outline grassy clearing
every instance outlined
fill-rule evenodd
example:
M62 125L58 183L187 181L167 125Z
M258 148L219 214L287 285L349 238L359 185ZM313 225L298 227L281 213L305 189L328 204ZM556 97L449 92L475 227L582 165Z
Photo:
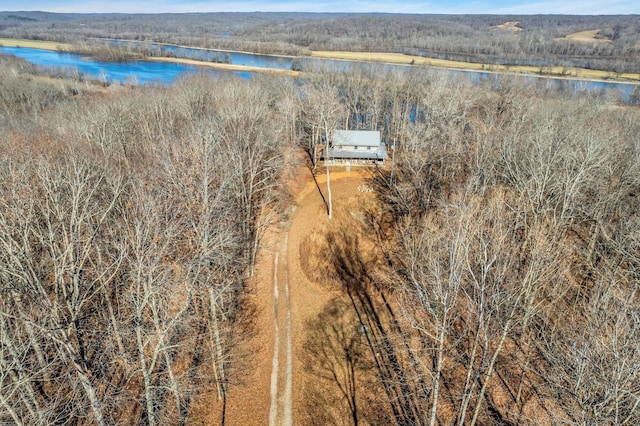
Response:
M502 30L506 30L515 32L519 32L523 30L523 29L524 28L520 27L520 23L516 21L509 21L502 24L496 26L491 28Z
M554 39L558 41L562 40L566 40L584 42L591 42L589 43L598 42L611 43L611 40L607 38L601 34L601 29L592 29L594 30L581 31L566 35L565 37L558 38Z
M330 51L313 51L312 56L317 57L348 60L383 62L397 64L418 65L476 71L497 72L510 72L543 75L572 78L606 80L621 80L640 81L640 74L624 73L618 74L607 71L593 70L578 68L569 68L557 66L551 67L521 66L512 66L474 63L428 58L397 53Z
M0 45L8 47L20 47L38 49L60 51L68 51L72 50L72 46L69 44L52 41L30 40L22 39L0 38Z

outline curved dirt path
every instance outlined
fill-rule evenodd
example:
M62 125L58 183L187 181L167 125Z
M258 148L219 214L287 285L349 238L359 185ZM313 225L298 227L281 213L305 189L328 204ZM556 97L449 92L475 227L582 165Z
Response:
M323 171L317 175L317 185L307 167L300 167L289 180L290 190L294 198L288 221L274 225L265 235L255 268L253 301L256 306L256 333L246 344L246 356L250 358L249 367L240 384L230 388L225 426L244 426L253 425L286 426L304 424L305 387L309 382L300 356L303 348L307 322L317 316L326 304L336 294L309 281L300 267L300 246L317 226L322 226L328 222L326 207L323 200L326 195L326 177ZM358 193L357 187L363 182L363 174L353 168L351 172L331 171L331 180L334 208L344 198Z

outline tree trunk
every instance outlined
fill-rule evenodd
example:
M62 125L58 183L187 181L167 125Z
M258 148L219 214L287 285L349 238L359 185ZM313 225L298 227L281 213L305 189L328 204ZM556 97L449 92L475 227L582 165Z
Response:
M326 153L325 158L326 172L327 178L328 212L328 216L331 221L332 217L332 198L331 194L330 177L328 147L328 143L325 147Z
M209 288L210 310L211 325L210 334L212 345L215 350L215 355L213 356L212 365L215 377L218 399L223 399L226 393L225 384L224 355L217 316L217 311L214 292L213 288Z
M136 334L140 367L143 376L144 386L145 402L148 426L156 426L156 418L154 404L155 406L155 398L153 397L152 386L152 381L146 364L145 351L142 337L141 326L136 326Z
M443 321L439 335L439 339L438 343L436 367L435 375L433 379L433 396L431 412L429 426L436 426L437 414L437 410L439 395L439 391L444 349L445 329L445 324Z

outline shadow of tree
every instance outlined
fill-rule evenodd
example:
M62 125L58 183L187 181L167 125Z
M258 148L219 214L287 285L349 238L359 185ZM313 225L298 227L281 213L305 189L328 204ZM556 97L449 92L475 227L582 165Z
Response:
M364 341L369 350L372 364L377 372L379 382L386 395L389 408L397 424L423 425L425 421L424 403L428 398L428 390L422 379L422 375L417 372L416 362L411 357L410 351L402 351L408 344L403 341L402 334L393 310L387 301L382 289L377 286L372 274L377 262L375 256L363 256L363 251L358 233L353 231L352 227L345 226L328 233L327 238L327 255L330 260L329 275L340 281L351 305L351 311L360 327Z
M374 367L365 337L365 328L359 321L348 301L336 297L328 303L317 317L307 325L308 334L304 347L304 362L307 371L331 389L324 390L324 386L314 386L316 394L311 399L307 411L314 424L339 424L343 423L357 425L364 418L368 417L365 402L367 390L366 382L370 376L369 371ZM350 418L350 423L345 421Z

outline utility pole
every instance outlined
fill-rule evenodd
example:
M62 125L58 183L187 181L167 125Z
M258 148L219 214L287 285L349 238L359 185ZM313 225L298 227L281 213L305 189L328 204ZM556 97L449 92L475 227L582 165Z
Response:
M330 221L332 218L332 202L330 182L330 176L329 165L330 161L329 154L329 141L328 136L325 142L325 161L327 180L328 205L328 216Z

